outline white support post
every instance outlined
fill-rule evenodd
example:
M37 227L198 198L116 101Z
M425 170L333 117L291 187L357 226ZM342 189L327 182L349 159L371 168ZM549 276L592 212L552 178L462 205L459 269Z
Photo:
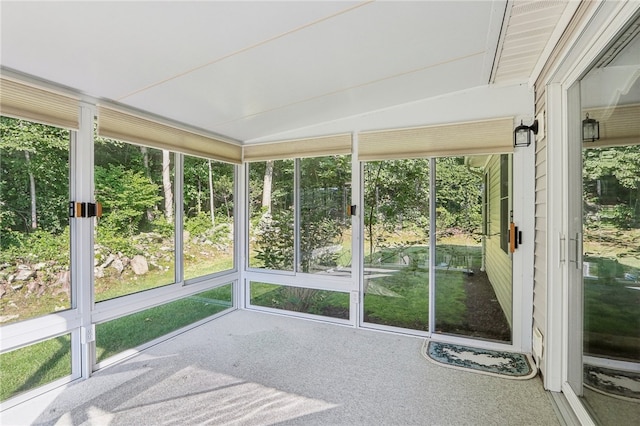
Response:
M429 164L429 240L429 281L428 285L429 293L428 319L429 317L428 328L429 336L435 332L436 312L435 300L436 286L436 276L435 272L436 262L436 197L436 159L432 157Z
M94 224L95 218L73 218L70 222L72 251L71 275L73 294L73 304L77 307L80 318L80 377L86 379L92 374L95 358L95 337L94 326L92 322L92 313L94 298L93 250L94 240ZM70 190L71 200L78 202L96 202L93 198L94 190L94 128L95 106L81 102L80 107L79 131L72 132L71 145L71 159Z
M517 148L514 152L512 166L513 196L512 200L513 218L514 222L522 232L522 242L513 255L512 308L513 312L512 319L513 345L516 350L527 353L531 352L532 346L533 311L533 291L535 215L535 145ZM539 124L542 132L544 124ZM542 136L539 132L538 136Z
M351 222L352 238L351 251L352 255L351 264L352 268L351 273L352 285L350 301L350 317L351 323L359 327L364 316L364 296L363 257L362 230L364 225L363 218L364 199L362 170L363 166L358 159L358 132L353 132L352 137L351 168L351 196L350 200L351 204L356 206L355 215L351 215Z
M247 305L246 300L246 295L248 292L245 276L248 265L249 242L248 237L249 233L248 226L249 207L248 196L248 175L249 169L246 162L234 167L234 189L234 267L238 272L238 278L234 284L234 306L240 309L245 309Z
M184 232L183 228L184 222L183 218L184 216L184 154L174 153L174 239L175 243L174 247L175 279L175 283L184 283Z

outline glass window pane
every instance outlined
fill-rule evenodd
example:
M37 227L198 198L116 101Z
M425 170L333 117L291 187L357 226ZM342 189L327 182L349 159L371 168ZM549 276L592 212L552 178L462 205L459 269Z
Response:
M218 272L233 269L234 237L234 165L190 156L184 156L184 280Z
M636 362L640 360L640 273L640 164L640 144L620 147L592 148L585 141L583 152L584 241L583 276L584 302L584 353L589 356Z
M436 162L436 249L435 256L436 332L448 333L509 342L511 338L512 298L512 264L510 255L502 251L503 231L502 222L504 218L503 209L508 196L504 197L505 188L509 188L509 175L504 173L505 155L440 158Z
M173 193L173 154L167 151L133 145L127 143L97 138L95 146L95 197L103 206L103 217L97 221L95 243L95 257L94 268L96 301L106 300L175 282L175 266L174 241L175 227Z
M23 320L70 308L70 246L68 208L69 194L69 131L13 118L0 117L0 323L5 324Z
M159 337L232 307L232 284L228 284L169 303L96 325L96 351L97 363L107 358L128 349L134 348Z
M364 217L364 318L366 322L428 331L429 305L429 159L415 159L372 162L364 164L364 207L362 213Z
M350 294L348 293L313 289L255 282L250 283L251 304L258 306L268 307L278 309L324 316L341 319L349 319L349 312Z
M350 276L351 254L351 217L347 212L346 207L351 204L351 156L331 156L327 157L305 158L300 160L300 257L297 271L302 272Z
M12 351L0 355L0 368L2 372L2 380L0 380L0 402L9 398L52 382L58 379L71 375L71 340L70 335L64 335Z
M249 267L288 271L294 270L294 160L275 160L249 164L249 218L250 222L249 239Z

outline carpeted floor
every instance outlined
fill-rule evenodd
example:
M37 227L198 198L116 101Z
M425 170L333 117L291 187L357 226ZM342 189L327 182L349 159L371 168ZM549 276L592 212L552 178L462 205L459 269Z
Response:
M218 425L446 425L559 425L549 396L544 392L540 379L516 381L443 368L424 359L420 351L423 339L351 328L248 311L236 311L153 347L131 359L98 372L90 379L0 413L0 424L117 425L207 424Z

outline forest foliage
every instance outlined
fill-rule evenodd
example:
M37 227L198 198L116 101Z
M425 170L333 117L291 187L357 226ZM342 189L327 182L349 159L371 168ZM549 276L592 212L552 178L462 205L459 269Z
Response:
M0 235L1 261L6 263L48 261L65 262L61 253L68 251L69 151L69 131L11 118L1 117ZM156 232L170 239L175 228L172 224L172 193L167 192L166 158L170 158L169 173L173 180L173 156L164 157L162 151L96 137L95 148L95 198L103 203L105 211L100 223L99 243L126 252L131 237L141 232ZM368 162L364 168L364 215L365 235L371 251L385 246L384 234L408 226L418 227L413 231L427 235L429 227L429 159ZM345 207L351 203L351 156L327 156L300 160L300 245L302 270L310 270L309 257L317 248L337 243L350 228L351 222ZM640 154L634 146L585 150L584 158L586 211L591 212L590 218L623 228L640 227ZM269 162L252 163L249 169L250 219L259 229L255 246L259 260L274 268L286 268L292 258L295 208L294 189L296 161L292 160L274 161L269 192L269 206L264 206L265 176ZM211 161L185 156L184 167L184 203L185 229L192 234L208 233L215 223L231 223L233 218L234 166L214 161L215 173L210 177ZM474 234L480 233L482 181L477 172L466 166L463 156L437 159L436 188L437 205L436 218L439 233L457 229ZM330 256L320 262L331 264Z

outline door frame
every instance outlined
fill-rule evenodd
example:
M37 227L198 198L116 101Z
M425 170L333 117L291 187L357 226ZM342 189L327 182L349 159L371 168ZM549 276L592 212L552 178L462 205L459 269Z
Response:
M548 124L547 162L548 172L547 221L548 234L546 263L547 301L545 353L544 361L546 370L544 381L545 389L557 392L562 392L582 424L593 425L594 421L580 400L582 379L577 377L578 369L575 364L582 366L582 351L576 349L577 335L582 336L582 307L577 305L575 298L581 297L581 290L575 287L576 275L581 275L581 270L575 266L582 259L575 256L576 249L582 250L581 242L575 238L576 225L572 218L579 210L580 214L579 228L582 233L582 205L576 205L577 196L582 201L581 191L575 191L578 181L581 189L582 167L582 144L574 143L572 147L569 141L579 139L581 122L579 82L602 52L613 42L620 32L640 12L640 4L635 2L601 2L587 15L582 17L562 54L556 58L549 73L549 78L545 81ZM580 155L575 155L575 146L579 146ZM578 193L571 196L572 190Z

